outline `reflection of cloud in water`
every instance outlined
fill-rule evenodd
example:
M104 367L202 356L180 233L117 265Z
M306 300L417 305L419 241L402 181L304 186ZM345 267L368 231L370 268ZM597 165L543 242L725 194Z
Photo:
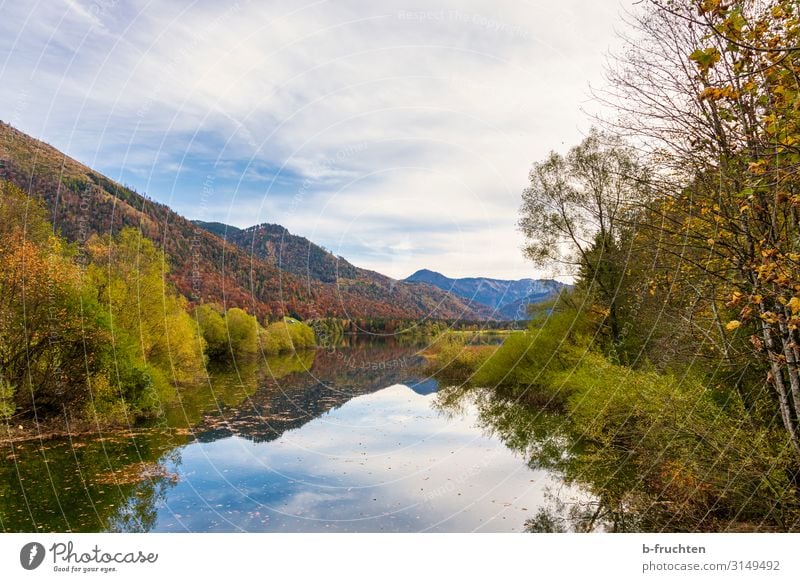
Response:
M159 513L156 529L163 531L245 531L516 531L544 505L547 487L565 487L547 471L530 469L523 458L514 454L498 439L488 436L477 425L476 410L468 406L463 414L448 419L431 408L433 395L420 395L401 384L359 397L269 442L255 443L236 436L212 442L191 444L182 450L181 481L168 495Z

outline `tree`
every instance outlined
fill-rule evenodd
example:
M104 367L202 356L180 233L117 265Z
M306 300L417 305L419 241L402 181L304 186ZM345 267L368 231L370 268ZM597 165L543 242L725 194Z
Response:
M524 192L519 227L528 240L525 253L538 267L558 263L566 266L569 274L577 274L608 308L608 320L612 341L616 342L619 337L617 309L617 296L621 275L619 259L626 229L626 212L645 195L646 182L643 170L632 150L620 139L593 129L583 142L570 150L566 157L552 151L547 160L535 164L529 175L530 185Z
M229 354L228 347L228 334L222 308L215 304L202 304L195 307L194 314L198 327L199 332L202 336L205 342L207 356L213 360L225 358Z
M671 256L691 274L672 278L679 283L694 279L694 304L715 322L705 333L730 358L738 336L750 337L753 364L766 368L765 375L774 392L775 406L791 443L800 455L800 285L800 211L800 112L796 106L800 89L800 6L789 0L720 2L716 0L697 0L687 3L655 2L634 20L640 34L632 40L610 75L614 89L606 97L620 113L612 125L649 143L661 167L660 197L651 208L650 228L660 256ZM721 320L725 312L732 313L726 322Z
M226 312L225 319L225 323L227 327L227 338L230 355L234 357L242 355L251 354L255 353L257 349L257 338L259 325L255 317L248 314L243 310L239 308L231 308Z
M129 397L132 402L147 402L147 408L158 408L161 399L171 397L170 383L185 383L197 379L204 366L204 344L186 309L187 303L167 281L168 266L163 253L137 229L125 228L115 237L94 237L87 242L87 248L92 258L87 274L109 319L116 358L117 378L121 388L137 387Z
M0 181L0 266L0 404L3 416L36 414L45 417L52 414L78 413L89 400L92 377L101 373L107 356L105 346L108 336L98 306L72 258L73 249L53 233L41 204L10 183Z
M266 329L260 330L259 343L263 352L267 354L276 354L284 352L290 352L314 347L316 343L316 337L314 329L310 326L293 318L286 317L280 321L269 324Z

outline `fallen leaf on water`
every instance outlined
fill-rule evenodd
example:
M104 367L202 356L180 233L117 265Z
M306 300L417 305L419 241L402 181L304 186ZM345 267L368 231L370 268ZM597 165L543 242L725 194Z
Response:
M152 479L160 479L165 478L177 484L179 478L177 474L169 472L162 466L156 463L134 463L123 468L100 475L95 480L96 483L103 484L133 484Z

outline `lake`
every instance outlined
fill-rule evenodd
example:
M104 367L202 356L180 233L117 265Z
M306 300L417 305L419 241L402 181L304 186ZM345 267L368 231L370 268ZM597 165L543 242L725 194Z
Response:
M540 415L515 419L516 425L500 422L509 411L493 411L481 397L451 388L440 391L436 381L422 375L420 348L391 341L359 340L342 347L238 363L233 369L210 371L207 384L182 390L175 402L167 404L165 417L146 426L98 437L25 442L0 449L0 529L7 531L304 532L517 532L532 528L530 520L591 505L588 495L562 481L550 460L565 458L567 446L559 436L559 418Z

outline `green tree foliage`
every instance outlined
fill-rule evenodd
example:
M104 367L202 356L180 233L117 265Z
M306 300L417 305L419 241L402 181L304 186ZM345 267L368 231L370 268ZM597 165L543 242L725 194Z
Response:
M165 279L168 269L162 252L136 229L126 228L115 237L93 237L86 245L93 261L87 270L87 275L107 316L112 334L117 382L126 400L139 410L157 411L161 400L171 398L174 391L171 386L196 380L204 367L203 341L186 310L186 302Z
M478 403L482 421L513 448L530 457L530 463L560 472L566 480L588 488L597 500L596 512L574 516L581 522L574 527L582 531L603 523L615 531L717 531L733 527L758 527L792 531L800 527L800 509L797 502L790 450L769 423L754 425L752 414L721 386L709 386L708 374L672 374L614 364L598 349L592 333L600 327L602 315L560 303L551 316L532 322L529 331L513 333L496 351L472 350L467 346L447 345L437 356L437 367L444 367L439 376L443 381L470 388L466 390ZM550 409L567 415L545 431L540 426ZM444 388L438 398L442 405L456 406L456 388Z
M786 0L722 2L701 0L686 3L650 2L635 20L637 32L612 73L608 102L620 113L611 125L635 137L647 161L636 160L620 139L596 141L594 134L564 157L554 154L533 168L530 188L525 192L520 226L531 241L526 253L539 265L567 262L576 276L577 303L595 327L595 337L612 340L587 342L579 359L562 348L555 350L528 334L513 338L473 372L476 380L558 393L584 444L585 476L605 467L621 477L600 491L614 507L638 507L644 528L707 529L739 521L790 530L798 527L797 471L800 464L800 285L800 180L800 114L797 105L800 94L800 6Z
M244 310L237 308L230 308L225 315L225 320L229 350L234 357L238 355L252 354L256 352L258 346L257 341L259 325L255 317L247 314Z
M473 382L482 386L510 386L516 395L536 398L542 400L552 398L560 388L552 376L552 372L568 368L576 362L589 344L589 323L585 313L562 304L550 313L533 320L528 331L512 333L492 355L477 368Z
M635 136L646 157L634 156L622 141L593 135L566 155L553 154L532 168L530 189L525 190L520 225L530 242L526 253L538 265L567 264L576 278L575 294L564 299L578 309L573 321L587 321L588 333L575 333L556 311L541 327L511 337L488 358L457 360L461 375L519 401L532 392L563 407L580 442L567 473L592 488L614 528L714 530L736 527L796 530L800 525L800 503L797 491L800 443L800 261L800 179L800 109L800 6L785 0L721 2L700 0L687 3L651 2L636 21L638 30L611 76L617 128Z
M314 347L316 337L310 327L289 317L262 330L255 317L236 307L224 313L217 305L199 305L194 309L195 322L187 311L187 302L167 279L169 269L163 253L137 229L127 227L115 236L91 237L83 249L70 246L53 233L43 206L9 183L3 181L0 202L0 341L0 417L35 417L40 420L63 415L104 425L134 421L138 416L160 414L164 402L175 398L175 387L196 382L204 370L205 358L224 359L255 354L261 339L267 354Z
M213 360L218 360L224 358L229 354L228 343L228 334L222 307L215 304L201 304L194 308L194 314L198 327L199 331L205 342L207 356Z
M314 330L308 325L293 318L286 317L281 321L270 324L259 335L259 343L264 354L275 354L311 348L317 345Z
M310 326L293 318L287 317L264 328L260 325L255 317L238 308L231 308L225 313L219 305L198 305L194 311L200 332L206 344L206 352L210 359L224 362L253 355L260 351L263 355L273 355L316 347L315 330ZM341 320L315 321L315 326L321 330L341 330Z
M725 384L755 414L768 399L800 457L800 335L800 261L798 171L800 164L800 115L797 107L800 67L800 7L792 0L722 2L699 0L686 3L655 3L636 21L638 32L612 74L612 97L620 113L617 125L647 144L652 153L653 174L660 176L653 198L639 208L637 219L640 226L633 245L638 260L628 265L630 293L652 295L653 300L628 298L643 317L652 317L647 308L662 306L673 328L672 335L639 342L640 353L675 367L697 358L707 369L716 366L729 377ZM750 372L760 371L762 380L757 386ZM734 379L746 373L746 382Z
M718 531L736 522L758 522L767 519L776 527L793 529L799 525L793 480L788 465L787 450L768 426L754 426L746 410L736 402L727 402L725 395L709 389L704 376L678 376L616 366L597 354L590 354L573 369L562 372L558 381L569 396L567 408L579 435L589 443L580 462L581 470L605 475L606 480L597 490L617 513L635 506L647 529L700 530Z
M524 253L538 266L566 265L568 274L580 273L580 281L608 305L607 321L612 341L619 340L619 320L616 301L621 277L619 262L628 232L626 214L634 203L644 197L647 187L644 170L631 149L618 138L593 130L582 143L572 148L565 157L553 151L546 160L535 164L530 173L530 185L523 193L523 203L519 225L528 240Z
M340 344L344 335L344 320L336 318L320 318L309 322L316 336L318 345L322 347L334 347Z
M9 420L14 414L16 410L16 405L14 401L14 397L15 389L11 382L0 377L0 419L5 420Z

